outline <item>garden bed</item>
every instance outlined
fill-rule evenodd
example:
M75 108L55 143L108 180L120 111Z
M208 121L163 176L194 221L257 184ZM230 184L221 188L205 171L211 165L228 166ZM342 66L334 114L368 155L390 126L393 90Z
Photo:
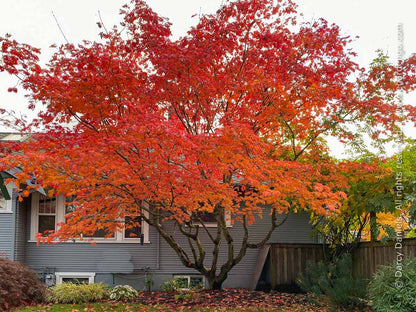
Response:
M313 312L329 312L333 311L327 305L321 306L314 304L311 296L303 294L273 293L266 293L258 291L251 291L244 289L225 289L221 291L212 291L204 290L200 291L168 292L157 291L151 292L139 292L139 296L132 302L122 304L112 301L107 301L93 304L73 305L52 305L27 308L19 311L69 311L73 312L84 311L181 311L258 311ZM343 311L354 312L372 311L361 307L353 309L346 309ZM335 311L342 311L338 309Z

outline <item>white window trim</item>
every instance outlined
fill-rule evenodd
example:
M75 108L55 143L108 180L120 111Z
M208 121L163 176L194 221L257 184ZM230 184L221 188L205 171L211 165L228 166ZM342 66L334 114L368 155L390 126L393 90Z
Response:
M188 288L184 288L181 290L189 290L190 288L191 277L192 278L202 278L202 288L205 288L206 281L205 283L205 277L202 275L197 275L193 274L189 275L185 274L186 275L177 274L179 275L174 274L176 275L173 275L173 279L187 279L188 281Z
M13 199L12 199L4 201L6 202L6 207L3 209L0 208L0 214L2 213L9 214L13 213L12 208L12 203ZM14 191L15 191L16 187L15 183L11 182L7 184L6 187L7 190L10 195L11 198Z
M35 241L36 239L36 234L38 233L39 219L39 205L40 193L36 192L34 192L33 194L32 192L31 207L31 223L30 236L30 240ZM55 211L55 231L57 228L56 223L59 223L63 218L63 213L62 209L59 209L59 207L63 206L63 196L58 196L57 198L56 196L55 206L56 204Z
M36 235L38 229L39 203L39 193L37 192L32 193L31 208L31 219L30 238L30 242L37 242ZM121 231L116 231L114 237L106 238L99 238L101 237L91 238L97 243L133 243L135 244L140 243L140 238L124 238L124 229ZM56 202L56 210L55 230L59 229L57 228L56 223L65 222L65 204L64 206L65 198L63 195L58 195ZM142 232L144 236L143 243L146 244L150 244L149 237L149 224L143 220L142 225ZM72 240L67 241L67 243L91 243L90 238L92 237L84 237L83 240L78 239ZM145 210L143 214L145 218L149 218L149 212ZM143 204L148 207L148 202ZM11 206L11 199L10 204Z
M225 214L226 227L230 228L233 227L231 220L231 213L228 209L227 211L226 209ZM218 224L215 222L204 222L205 227L210 228L217 228ZM203 226L200 222L197 222L194 224L198 225Z
M116 234L117 240L121 240L127 243L137 243L141 242L140 237L134 237L126 238L125 235L125 228L123 228L122 232L117 232ZM142 219L141 226L143 237L143 243L145 244L150 243L149 238L149 224L143 220ZM144 210L143 213L144 217L148 219L149 218L149 214L148 210ZM147 203L142 204L147 206L148 209L148 203Z
M56 284L61 284L65 278L75 278L73 279L80 278L88 278L88 284L90 284L94 283L95 277L95 273L79 272L56 272L55 274L56 280Z

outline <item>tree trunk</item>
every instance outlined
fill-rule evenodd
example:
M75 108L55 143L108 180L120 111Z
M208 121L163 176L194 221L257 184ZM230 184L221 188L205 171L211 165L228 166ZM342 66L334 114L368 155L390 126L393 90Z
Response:
M222 278L214 277L212 278L208 276L207 278L208 280L208 289L213 290L220 290L222 289L222 285L226 278L226 276Z
M276 217L276 212L273 208L271 218L271 225L263 240L257 243L248 243L249 235L247 221L244 216L242 221L244 232L243 239L239 250L235 251L234 240L227 226L225 215L225 208L220 206L216 206L214 211L217 222L217 232L213 236L205 225L201 228L207 233L209 240L214 244L213 255L213 259L210 268L205 267L204 263L206 251L199 237L200 231L200 225L195 226L191 224L187 225L176 221L176 225L179 229L181 234L185 236L189 245L190 252L183 248L178 242L175 237L166 231L159 222L159 215L158 211L152 211L151 218L146 218L145 221L155 228L171 248L175 251L181 262L185 267L194 269L206 277L208 281L208 289L213 290L221 290L223 282L227 279L229 273L233 267L239 263L245 256L247 249L256 249L261 247L267 242L275 228L279 226L285 222L288 216L288 213L278 223ZM225 250L227 251L227 261L219 267L218 260L221 242L226 242Z
M377 241L378 235L379 233L377 225L377 218L376 213L375 211L371 211L370 214L370 240L373 242Z

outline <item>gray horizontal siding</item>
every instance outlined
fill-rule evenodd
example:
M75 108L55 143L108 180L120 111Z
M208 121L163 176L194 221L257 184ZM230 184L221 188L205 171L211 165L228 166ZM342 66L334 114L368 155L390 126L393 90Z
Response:
M276 229L268 243L317 243L316 237L311 237L311 227L309 224L309 216L306 214L291 214L286 221L286 222ZM233 268L230 272L227 280L224 285L226 287L249 287L255 265L257 260L258 249L249 249L242 261ZM161 241L160 270L157 272L167 274L199 274L195 270L184 267L179 260L176 254L165 241ZM270 226L270 216L264 216L264 218L257 220L249 228L249 241L253 243L261 241L265 236ZM230 230L234 239L234 246L235 254L237 254L241 245L243 234L244 233L242 225L236 222ZM212 253L211 255L212 246L209 242L207 236L202 235L202 241L205 242L206 257L205 264L209 267L212 260ZM189 251L188 244L185 238L182 236L171 226L164 226L171 231L176 239L184 249ZM218 263L221 264L225 262L227 258L226 242L224 242L221 249ZM215 228L210 229L215 232Z
M13 230L13 215L10 213L0 213L0 257L12 259L12 246L13 234L12 236Z
M0 213L0 257L6 258L14 260L15 236L15 222L14 213L16 210L16 194L12 194L12 213Z
M157 243L158 236L155 230L150 226L149 240L151 244L111 243L98 243L94 245L87 243L40 244L38 247L36 243L25 241L25 263L38 272L42 272L47 268L53 268L57 272L94 272L109 284L132 280L130 284L144 282L143 273L145 268L149 267L156 280L155 287L164 279L169 279L175 274L199 274L195 270L184 267L179 260L176 254L163 239L159 238L160 251L159 266L157 262ZM311 228L306 214L292 214L283 225L274 232L270 240L271 243L309 243L316 242L316 238L311 238L310 233ZM230 272L228 280L224 283L224 287L248 287L252 278L252 274L257 258L258 250L248 250L243 260ZM270 216L265 216L264 218L256 221L249 228L251 242L257 242L264 238L270 224ZM243 235L243 228L237 221L230 230L235 240L235 251L237 254ZM189 250L187 241L171 223L163 224L184 248ZM211 252L212 248L205 233L203 233L202 240L206 245L206 259L205 264L209 267L212 260ZM219 265L227 259L226 246L224 242L221 249ZM20 217L25 221L29 230L30 218L28 213L26 218ZM216 228L210 228L215 233ZM28 239L28 229L25 237Z
M153 272L156 268L156 249L152 243L143 245L132 243L97 243L95 246L88 243L74 243L42 244L38 245L32 242L26 243L26 264L36 271L40 272L47 267L55 268L55 271L62 272L84 272L107 273L131 273L143 271L148 266Z
M18 204L18 206L15 210L16 217L15 218L15 233L14 256L15 254L14 260L23 263L25 262L26 247L26 243L28 236L27 217L28 213L27 212L30 208L30 200L26 197L23 202Z

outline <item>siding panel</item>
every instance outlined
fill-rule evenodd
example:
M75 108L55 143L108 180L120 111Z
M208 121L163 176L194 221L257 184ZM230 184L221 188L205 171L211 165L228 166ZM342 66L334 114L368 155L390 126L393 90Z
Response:
M41 272L48 267L55 268L55 271L66 272L85 272L108 273L131 273L143 271L146 267L150 267L153 272L156 268L156 250L153 243L141 245L138 243L98 243L95 246L88 243L75 243L41 244L38 246L33 241L26 243L26 264L36 271Z
M26 250L25 261L30 267L38 272L42 272L47 268L53 268L58 272L93 272L110 276L116 276L113 274L140 274L147 266L155 276L171 277L175 274L199 274L195 270L184 267L179 260L176 254L161 237L160 239L160 256L158 265L157 248L157 232L150 227L149 237L150 243L145 245L122 243L98 243L94 245L87 243L63 243L52 245L42 245L38 246L33 242L26 242ZM269 242L274 243L311 243L316 242L316 238L310 238L310 228L307 214L292 214L273 234ZM249 249L244 258L230 273L223 287L249 287L259 251ZM255 222L249 228L252 242L260 241L267 232L271 217L265 216L264 218ZM237 253L241 244L243 233L243 227L236 222L230 230L235 240L235 252ZM171 223L167 223L163 226L170 231L177 240L186 250L188 246L187 241ZM206 265L210 266L212 259L211 246L209 242L206 247ZM224 242L221 249L219 264L223 263L226 258L226 246ZM27 229L29 229L30 221L30 215L26 219ZM208 243L208 238L204 232L202 240ZM210 228L215 233L216 228ZM122 275L116 275L119 280Z
M11 259L12 259L12 241L13 237L12 233L13 229L12 223L13 225L13 215L10 213L0 213L0 257L5 257Z
M30 205L30 198L26 198L22 203L18 205L17 209L15 211L16 215L15 224L15 251L14 249L15 255L15 260L24 264L25 260L25 256L27 236L27 216Z

